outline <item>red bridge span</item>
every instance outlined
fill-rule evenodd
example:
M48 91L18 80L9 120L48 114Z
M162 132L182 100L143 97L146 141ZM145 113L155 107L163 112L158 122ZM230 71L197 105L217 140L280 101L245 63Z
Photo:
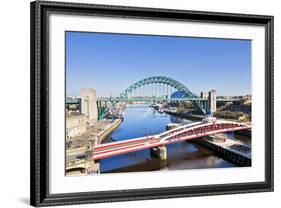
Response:
M92 159L96 161L106 158L114 156L146 149L160 148L166 145L179 142L200 138L209 135L227 132L239 131L240 130L250 129L251 128L248 124L228 121L219 120L217 121L207 121L198 122L181 126L168 131L166 131L160 134L138 138L125 140L103 144L98 145L93 148L93 155Z

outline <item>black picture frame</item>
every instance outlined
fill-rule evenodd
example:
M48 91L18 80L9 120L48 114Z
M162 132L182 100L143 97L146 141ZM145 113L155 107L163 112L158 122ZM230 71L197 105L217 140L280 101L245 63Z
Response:
M30 179L31 183L30 188L30 205L37 206L66 205L76 204L108 202L153 199L199 196L225 194L230 194L273 191L273 104L273 26L273 16L209 12L162 9L118 6L57 2L36 1L31 3L31 47L31 109L31 150L30 155L31 170ZM48 16L52 13L56 13L78 15L93 15L117 17L155 19L179 21L187 21L217 23L247 25L260 25L265 27L266 34L265 47L265 137L265 182L260 182L238 183L234 184L189 186L182 187L156 188L110 191L88 192L75 193L55 194L49 194L49 92L48 33Z

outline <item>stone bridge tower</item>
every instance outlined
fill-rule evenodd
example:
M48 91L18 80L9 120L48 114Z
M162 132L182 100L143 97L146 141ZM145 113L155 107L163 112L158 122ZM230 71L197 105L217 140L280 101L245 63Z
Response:
M82 88L80 93L81 97L81 113L85 114L87 117L87 122L88 122L90 126L95 124L97 122L98 118L98 111L96 99L96 92L94 89L90 88Z
M216 92L215 90L211 90L210 92L209 90L208 97L208 110L210 114L211 112L211 114L215 112L216 112Z

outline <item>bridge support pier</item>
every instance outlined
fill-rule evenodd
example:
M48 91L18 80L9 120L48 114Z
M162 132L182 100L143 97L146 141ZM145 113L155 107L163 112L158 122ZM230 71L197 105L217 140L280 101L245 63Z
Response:
M151 155L161 160L166 160L167 158L167 150L166 146L162 145L164 146L154 147L150 149Z

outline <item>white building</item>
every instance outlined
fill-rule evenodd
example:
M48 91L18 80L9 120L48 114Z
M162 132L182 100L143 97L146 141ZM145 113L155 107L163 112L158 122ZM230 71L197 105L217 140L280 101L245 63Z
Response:
M76 112L74 113L67 113L66 116L66 137L67 139L71 139L75 137L80 136L87 131L87 125L86 120L87 122L86 115L80 113L76 113Z

